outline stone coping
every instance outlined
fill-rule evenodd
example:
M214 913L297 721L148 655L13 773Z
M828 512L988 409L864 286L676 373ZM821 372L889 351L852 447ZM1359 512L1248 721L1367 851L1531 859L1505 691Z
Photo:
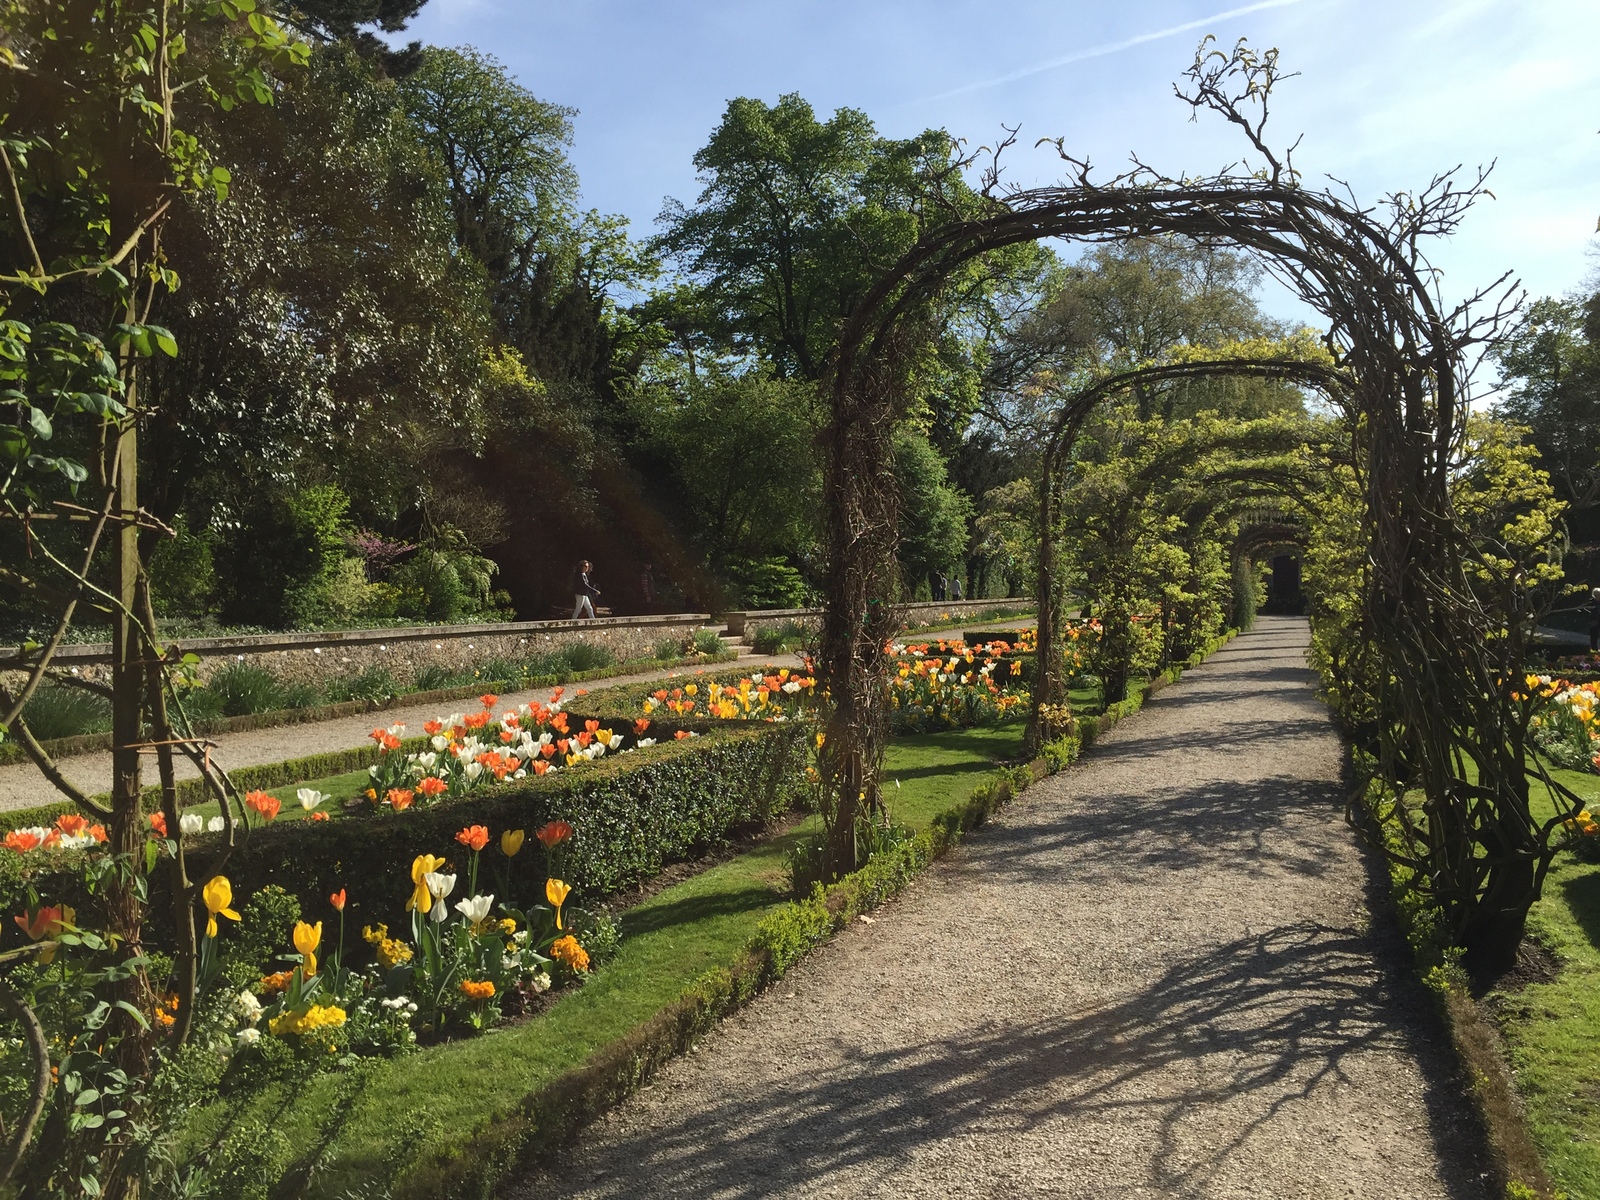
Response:
M185 651L207 656L259 653L381 643L502 636L532 633L577 632L589 629L663 628L672 629L710 625L711 614L686 613L597 618L588 620L557 620L429 626L411 626L355 630L275 633L214 638L168 639ZM52 660L74 663L109 662L112 656L109 642L61 646ZM18 669L27 662L19 648L0 649L0 669Z

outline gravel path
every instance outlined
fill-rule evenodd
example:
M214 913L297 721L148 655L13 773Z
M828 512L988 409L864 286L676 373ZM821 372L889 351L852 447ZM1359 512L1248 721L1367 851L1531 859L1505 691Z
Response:
M564 1159L512 1188L515 1197L1188 1197L1485 1200L1474 1130L1428 1001L1406 974L1398 935L1369 915L1370 864L1342 820L1341 747L1305 667L1306 624L1298 619L1267 618L1108 737L1081 765L1030 790L999 820L868 923L847 930L584 1135Z

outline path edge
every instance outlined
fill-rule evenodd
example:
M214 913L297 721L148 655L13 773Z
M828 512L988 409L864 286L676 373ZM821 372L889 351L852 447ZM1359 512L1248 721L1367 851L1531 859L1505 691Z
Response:
M1459 964L1461 950L1448 943L1441 910L1410 888L1408 872L1385 852L1390 836L1379 820L1376 790L1380 785L1363 766L1360 754L1346 735L1348 762L1360 781L1351 797L1347 817L1359 834L1376 873L1381 873L1388 910L1406 941L1412 977L1427 992L1448 1037L1463 1088L1482 1133L1490 1194L1508 1200L1566 1200L1566 1194L1555 1187L1528 1123L1526 1105L1505 1052L1503 1039L1493 1018L1473 996Z

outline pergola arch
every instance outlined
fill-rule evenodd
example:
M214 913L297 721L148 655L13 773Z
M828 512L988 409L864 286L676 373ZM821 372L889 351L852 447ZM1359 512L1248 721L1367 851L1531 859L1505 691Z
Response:
M1056 483L1060 465L1073 449L1084 424L1099 404L1117 393L1156 383L1228 376L1291 382L1332 390L1348 386L1349 379L1333 364L1297 359L1224 357L1215 359L1153 365L1113 373L1074 393L1054 416L1042 455L1037 531L1039 540L1035 593L1037 608L1036 668L1025 748L1030 755L1038 752L1045 732L1041 711L1064 701L1066 690L1059 669L1060 608L1056 580L1058 564L1055 545Z
M1436 295L1424 243L1454 231L1483 188L1484 174L1459 184L1451 173L1371 209L1332 189L1313 190L1262 141L1266 99L1276 78L1275 54L1258 55L1241 44L1231 55L1203 50L1188 74L1191 105L1213 110L1240 127L1267 167L1194 179L1166 177L1143 166L1105 185L1092 180L1088 166L1063 154L1071 173L1066 185L999 193L995 169L975 217L948 205L948 218L887 269L844 321L825 391L832 415L824 437L827 460L828 605L820 656L831 704L819 766L828 798L826 871L835 877L857 865L856 817L861 805L875 806L887 724L883 694L897 536L890 439L908 387L907 358L931 301L961 264L1008 245L1050 238L1087 242L1170 235L1249 251L1326 321L1326 341L1349 382L1341 394L1358 440L1366 540L1365 631L1388 667L1378 769L1390 781L1404 775L1426 791L1429 817L1406 826L1414 849L1402 859L1428 882L1472 961L1506 961L1521 939L1526 913L1553 855L1551 828L1529 815L1524 724L1508 682L1521 669L1522 638L1473 591L1465 565L1471 543L1452 511L1449 474L1465 421L1472 354L1515 309L1516 293L1503 280L1448 310Z

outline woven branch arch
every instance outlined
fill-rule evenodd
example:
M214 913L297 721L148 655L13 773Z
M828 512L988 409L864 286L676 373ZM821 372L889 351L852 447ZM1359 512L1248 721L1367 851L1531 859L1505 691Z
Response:
M1370 209L1331 189L1313 190L1268 151L1247 108L1264 100L1257 59L1241 47L1219 65L1197 59L1192 102L1240 124L1271 169L1176 180L1142 167L1105 185L1092 180L1088 166L1070 158L1067 184L995 195L996 170L980 216L954 212L886 271L844 321L826 388L828 602L820 659L831 697L821 769L828 831L827 872L836 876L857 866L856 814L878 808L878 773L885 736L886 645L894 633L896 510L890 438L911 386L907 361L941 288L963 264L1006 246L1044 239L1097 242L1172 235L1249 252L1325 320L1327 343L1343 377L1339 400L1351 421L1364 504L1366 633L1387 667L1379 775L1426 793L1426 817L1414 824L1414 850L1398 856L1428 881L1461 943L1486 964L1513 953L1551 854L1551 831L1529 816L1524 720L1510 684L1521 668L1522 633L1473 590L1465 563L1473 549L1451 506L1451 468L1461 443L1474 354L1515 311L1518 295L1504 278L1450 309L1439 300L1424 246L1454 231L1483 189L1484 173L1460 183L1450 174Z
M1149 366L1113 373L1072 394L1059 409L1051 425L1042 456L1037 529L1039 543L1036 567L1037 638L1036 669L1025 749L1030 756L1037 753L1045 735L1041 711L1064 701L1067 689L1060 673L1060 658L1056 651L1061 636L1056 541L1056 491L1060 464L1071 452L1086 420L1103 401L1113 395L1148 384L1227 376L1296 382L1331 391L1348 385L1348 379L1333 365L1293 359L1223 358Z

